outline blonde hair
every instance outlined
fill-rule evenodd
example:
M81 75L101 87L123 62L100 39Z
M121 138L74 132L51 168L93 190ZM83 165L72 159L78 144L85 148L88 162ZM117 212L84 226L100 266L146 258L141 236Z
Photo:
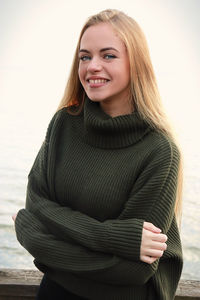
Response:
M117 10L109 9L101 12L88 18L81 31L74 57L71 70L63 98L62 99L58 108L69 107L69 112L71 105L77 105L77 115L81 111L83 106L85 93L79 79L78 72L79 61L78 57L81 39L85 31L91 26L101 23L106 23L111 25L114 30L125 44L130 64L130 97L133 102L135 108L144 120L148 121L151 127L162 132L174 140L175 138L164 111L159 93L153 68L145 36L136 21L124 13ZM177 199L175 205L175 213L178 220L181 218L182 180L182 158L179 165L177 193Z

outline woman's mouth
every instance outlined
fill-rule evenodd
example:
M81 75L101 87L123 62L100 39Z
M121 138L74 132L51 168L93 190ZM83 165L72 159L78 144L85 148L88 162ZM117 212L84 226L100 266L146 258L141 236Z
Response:
M105 79L88 79L87 81L90 87L93 88L99 87L103 86L109 82L109 80Z

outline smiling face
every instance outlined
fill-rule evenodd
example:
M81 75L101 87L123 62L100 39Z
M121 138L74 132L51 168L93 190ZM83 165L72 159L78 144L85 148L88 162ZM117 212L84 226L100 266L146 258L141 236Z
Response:
M91 100L99 102L103 110L113 116L123 114L130 113L130 102L128 105L130 75L129 66L129 60L125 46L121 40L113 30L110 24L101 23L100 24L94 25L88 28L83 34L80 45L79 58L79 78L86 93Z

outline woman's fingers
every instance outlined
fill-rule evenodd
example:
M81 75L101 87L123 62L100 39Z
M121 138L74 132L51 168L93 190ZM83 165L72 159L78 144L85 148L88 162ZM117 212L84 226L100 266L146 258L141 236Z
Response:
M162 256L164 252L165 251L159 250L150 249L145 252L146 256L155 257L153 258L158 258L162 257Z
M157 259L158 258L147 256L142 256L141 258L141 262L142 261L146 263L150 264L154 263Z
M152 240L156 242L165 243L166 243L167 239L168 239L167 236L168 235L163 234L159 233L161 234L156 234L152 233Z
M148 263L152 263L162 256L167 247L166 240L167 242L167 236L164 234L162 234L160 229L156 227L152 224L147 222L144 222L142 237L141 243L140 256L141 261Z
M145 222L144 221L143 228L145 229L156 233L160 233L161 231L161 229L160 229L152 224L153 223Z
M151 248L157 250L165 251L167 248L167 244L163 242L163 243L156 242L152 242Z
M160 243L165 243L167 240L167 235L160 233L155 233L151 231L147 230L143 228L143 230L144 238L148 241L146 242L151 241L152 241Z
M12 215L12 218L14 222L15 222L15 221L17 214L13 214L15 215Z
M157 258L163 257L162 256L167 247L166 245L161 245L157 246L153 245L154 246L145 246L147 247L143 246L141 248L141 256L149 256Z

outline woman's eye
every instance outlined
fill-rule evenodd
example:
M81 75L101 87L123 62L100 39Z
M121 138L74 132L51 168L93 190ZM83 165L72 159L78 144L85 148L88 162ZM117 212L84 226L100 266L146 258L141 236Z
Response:
M107 59L111 59L116 58L116 56L112 54L108 54L104 55L104 58Z
M90 56L84 55L85 56L81 56L80 59L80 60L85 61L90 60Z

